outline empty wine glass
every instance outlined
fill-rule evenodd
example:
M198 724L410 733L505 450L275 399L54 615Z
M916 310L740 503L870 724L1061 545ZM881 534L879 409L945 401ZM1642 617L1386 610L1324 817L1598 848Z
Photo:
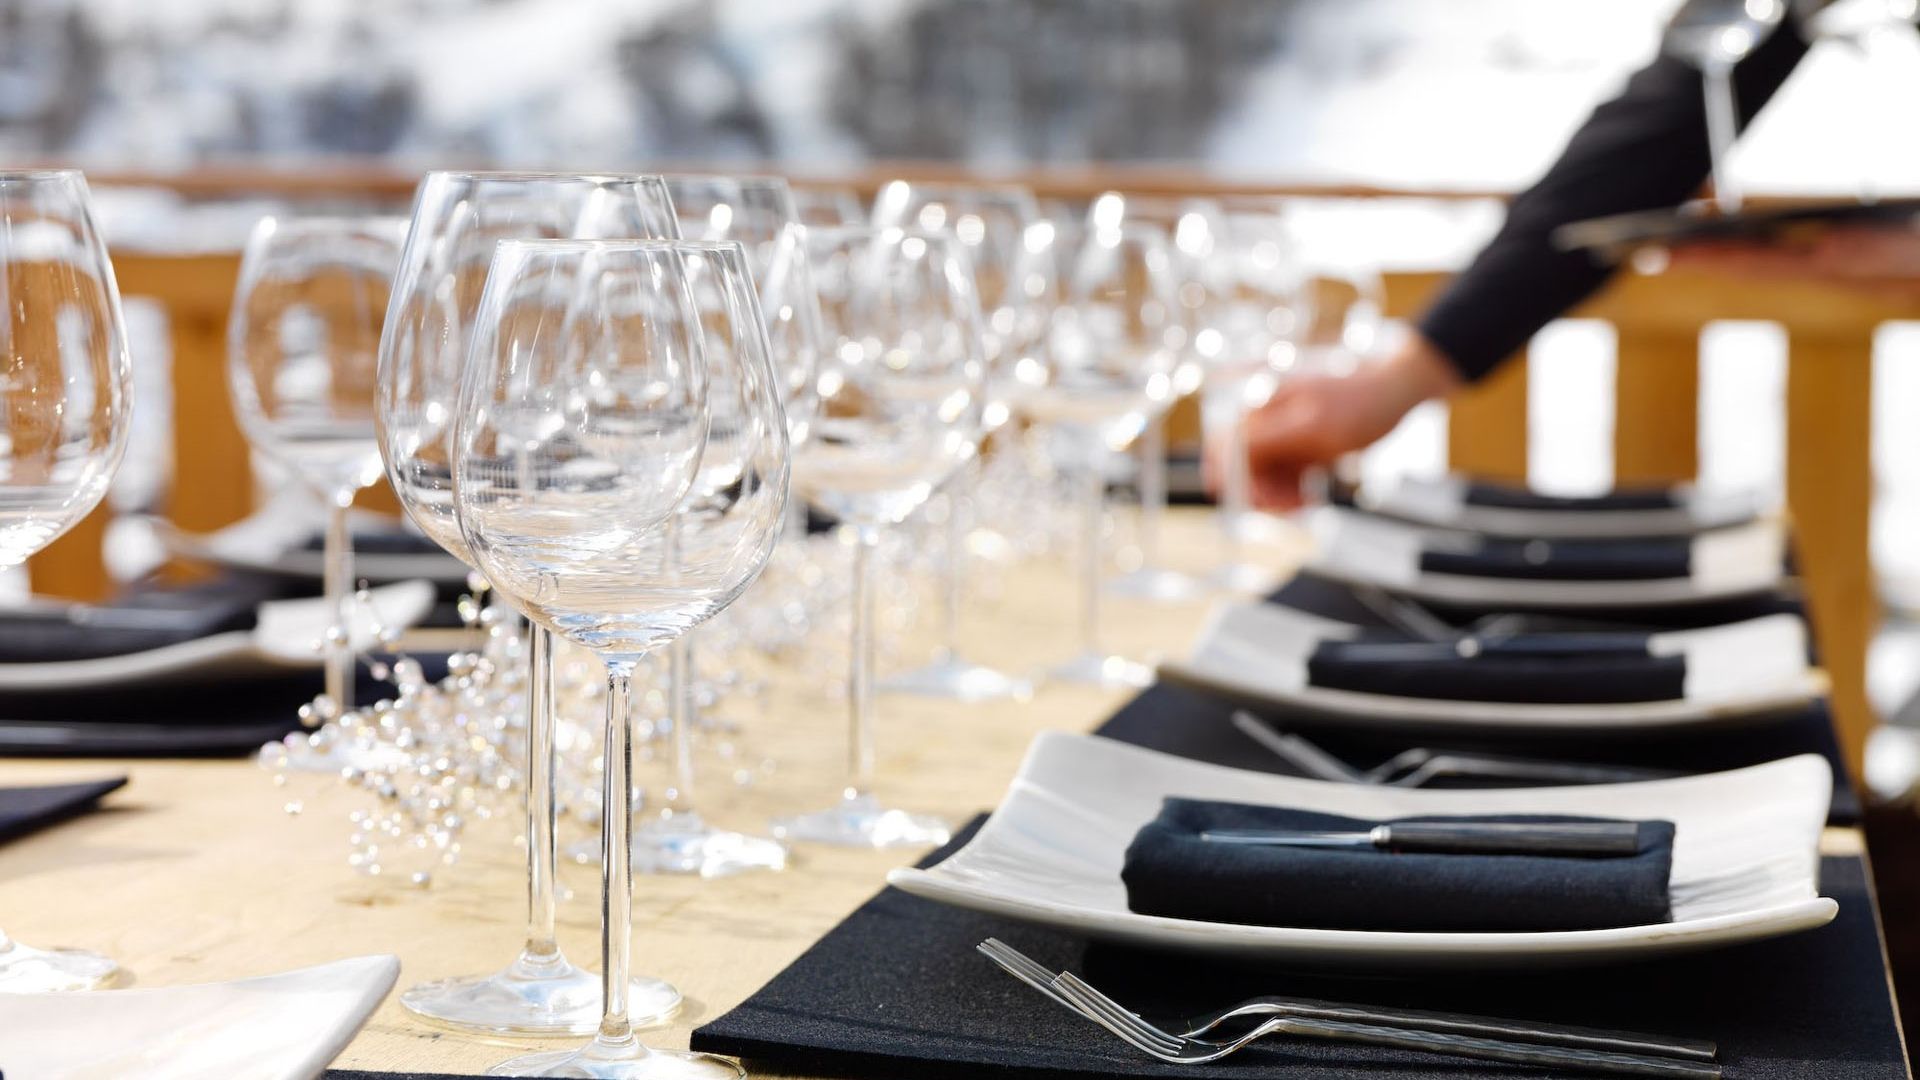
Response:
M810 184L792 189L794 203L800 225L835 227L861 225L869 220L868 210L859 193L851 188Z
M1049 673L1055 680L1113 688L1144 685L1152 678L1145 666L1105 651L1099 644L1099 602L1102 568L1100 535L1104 512L1107 457L1130 446L1176 395L1175 377L1186 338L1167 241L1159 229L1139 223L1114 223L1092 219L1076 259L1065 303L1055 312L1044 362L1023 367L1015 406L1037 422L1053 426L1070 438L1073 467L1080 473L1081 555L1081 652Z
M380 445L391 484L410 518L435 542L470 566L474 565L456 521L449 442L478 306L496 245L504 239L594 237L666 238L677 235L665 183L657 176L435 172L420 184L381 342L378 414ZM436 980L408 988L400 1002L414 1014L438 1024L490 1034L527 1035L585 1034L594 1030L600 1016L600 979L567 960L555 938L554 688L551 667L552 634L536 625L529 633L527 745L527 931L521 951L507 967L489 974ZM628 1000L634 1019L665 1019L679 1008L680 994L660 979L640 978L629 985Z
M596 1038L581 1049L530 1054L496 1066L492 1074L632 1078L745 1076L724 1058L649 1049L634 1034L627 999L631 924L632 676L639 661L732 603L762 570L779 532L790 466L785 423L761 325L738 246L658 241L510 241L501 243L484 294L457 416L453 460L458 521L474 561L496 589L541 624L601 656L608 674L602 829L603 1011ZM729 300L724 333L709 336L689 287L688 264L703 265ZM716 339L735 350L734 374L710 382L704 347ZM712 428L709 399L735 396L722 428Z
M982 436L985 383L984 348L972 277L957 241L947 234L889 227L809 230L808 253L816 275L828 342L815 378L819 409L810 437L796 448L795 483L801 492L853 529L852 653L848 683L850 779L837 806L780 821L775 832L782 837L851 846L876 847L944 843L950 830L938 819L885 808L870 790L874 765L872 556L883 529L898 525L971 459Z
M1297 249L1281 213L1250 211L1228 214L1217 265L1223 274L1217 326L1220 339L1207 364L1202 399L1203 429L1222 444L1216 458L1222 467L1219 522L1223 544L1221 563L1213 579L1222 587L1237 592L1262 592L1273 585L1272 573L1246 560L1245 545L1252 530L1246 421L1250 411L1270 398L1281 377L1296 367L1311 317L1312 296Z
M1715 204L1722 214L1737 213L1741 207L1741 196L1729 170L1731 152L1738 135L1738 115L1733 78L1734 68L1765 41L1787 15L1786 0L1686 0L1671 18L1665 32L1664 48L1701 69L1704 80L1704 93Z
M305 486L326 506L323 589L333 618L324 642L326 665L324 716L336 716L352 709L356 659L352 645L354 583L348 513L355 496L382 476L382 463L375 433L376 368L381 327L406 230L406 220L386 217L286 219L267 217L257 223L245 248L228 329L228 375L237 421L251 443Z
M88 187L79 171L0 172L0 291L8 317L0 320L0 570L18 567L84 518L102 499L126 449L131 404L131 369L123 318L112 266L94 223ZM120 974L116 963L103 955L72 949L35 949L0 934L0 992L82 991L108 985Z
M1210 200L1124 196L1109 191L1093 201L1089 216L1110 225L1127 220L1159 228L1170 240L1174 284L1188 343L1175 369L1175 400L1188 396L1201 386L1210 354L1203 350L1217 343L1218 332L1208 333L1216 314L1222 286L1217 262L1224 225L1221 208ZM1168 450L1165 412L1150 421L1136 448L1137 484L1140 505L1137 543L1140 565L1106 583L1109 593L1158 602L1188 602L1207 592L1207 582L1161 565L1160 528L1168 502Z
M899 226L951 233L967 255L982 313L989 396L984 412L988 433L1000 428L1011 414L1000 392L1027 346L1040 336L1045 282L1035 280L1052 270L1046 251L1030 241L1030 230L1043 222L1033 193L1018 186L932 184L895 180L885 185L875 199L874 224L883 227ZM932 662L884 680L885 690L967 701L981 701L1030 695L1031 684L965 658L958 644L977 468L971 462L944 491L946 540L942 606L942 644Z

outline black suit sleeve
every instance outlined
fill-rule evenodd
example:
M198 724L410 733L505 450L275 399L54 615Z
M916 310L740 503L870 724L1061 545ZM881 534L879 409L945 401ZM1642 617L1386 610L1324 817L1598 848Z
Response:
M1599 289L1613 270L1585 253L1556 251L1549 237L1560 225L1609 214L1676 206L1696 192L1710 172L1702 78L1697 68L1664 54L1634 75L1620 95L1596 108L1543 178L1512 201L1503 227L1466 270L1459 274L1419 322L1421 331L1468 380L1477 380L1525 345L1537 330ZM1790 18L1735 70L1735 95L1742 128L1763 107L1809 49L1800 27Z

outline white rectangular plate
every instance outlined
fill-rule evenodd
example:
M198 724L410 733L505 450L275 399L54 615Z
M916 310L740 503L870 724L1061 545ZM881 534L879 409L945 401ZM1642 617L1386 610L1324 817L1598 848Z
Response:
M1304 780L1214 766L1096 737L1055 732L1038 736L1002 804L964 848L929 869L896 869L889 883L926 898L1126 944L1331 968L1490 968L1611 963L1721 947L1811 929L1832 921L1838 905L1817 894L1818 844L1831 797L1831 767L1815 754L1729 772L1628 784L1505 790L1408 790ZM1671 885L1675 918L1667 924L1595 930L1511 933L1408 933L1219 924L1143 915L1129 911L1120 875L1126 846L1168 795L1286 806L1364 818L1509 813L1550 813L1674 821L1677 828Z
M1649 645L1653 655L1685 655L1687 667L1683 698L1668 700L1610 703L1537 703L1442 700L1312 686L1307 680L1307 661L1321 641L1352 639L1359 628L1271 603L1226 604L1216 609L1189 657L1160 665L1162 678L1260 706L1273 706L1339 717L1352 725L1457 729L1470 732L1560 730L1586 733L1642 730L1750 720L1805 706L1826 690L1825 675L1806 664L1806 626L1797 616L1780 614L1709 628L1651 634Z
M1683 485L1676 489L1679 506L1657 509L1524 509L1480 506L1466 503L1468 480L1456 475L1437 478L1402 478L1376 492L1362 489L1357 504L1374 512L1425 525L1520 538L1608 538L1687 534L1749 522L1760 514L1764 501L1757 491L1703 491Z
M1536 579L1437 573L1420 569L1422 549L1431 544L1473 544L1475 538L1461 534L1438 534L1406 523L1331 506L1315 510L1309 523L1316 539L1316 552L1309 566L1317 574L1353 585L1370 586L1437 603L1524 608L1592 609L1703 604L1757 594L1778 587L1783 581L1784 532L1777 521L1763 520L1693 536L1690 573L1688 577L1615 580Z

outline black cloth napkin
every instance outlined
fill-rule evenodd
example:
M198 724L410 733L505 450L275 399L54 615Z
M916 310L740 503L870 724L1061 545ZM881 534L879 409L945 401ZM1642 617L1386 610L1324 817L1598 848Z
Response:
M1668 922L1668 888L1674 828L1669 821L1641 821L1639 854L1611 858L1387 852L1378 850L1227 844L1203 841L1199 834L1208 829L1363 832L1383 823L1299 809L1168 797L1157 817L1141 828L1127 849L1122 874L1131 910L1143 914L1198 921L1330 929L1461 932L1508 932L1597 929ZM1560 816L1504 815L1413 819L1466 823L1565 823L1597 819Z
M1685 578L1691 574L1691 539L1667 538L1604 540L1528 540L1497 538L1480 538L1470 550L1426 549L1420 555L1421 571L1479 577L1543 580L1645 580Z
M1558 496L1539 493L1526 488L1474 480L1467 485L1463 501L1467 506L1540 511L1613 511L1674 509L1680 505L1677 494L1670 488L1619 488L1605 494L1594 496Z
M1322 641L1308 658L1308 683L1319 687L1426 699L1534 703L1590 704L1674 700L1683 697L1687 662L1683 656L1651 656L1646 650L1646 635L1540 634L1501 639L1476 652L1463 652L1452 643L1416 641L1406 637L1376 633L1356 641Z
M34 663L79 660L138 653L231 631L252 629L260 602L273 597L273 589L245 578L225 578L185 586L141 585L108 605L24 611L0 611L0 663Z
M753 1070L880 1080L1079 1080L1106 1077L1192 1078L1195 1068L1151 1060L1011 978L972 950L988 936L1000 938L1053 970L1072 970L1148 1017L1178 1017L1266 992L1717 1039L1731 1080L1904 1080L1908 1075L1861 858L1824 858L1821 890L1841 904L1838 920L1823 930L1737 948L1621 967L1354 978L1319 977L1297 968L1243 965L1093 944L1063 932L922 900L893 889L881 891L744 1003L693 1032L694 1049L745 1057ZM1275 1040L1250 1049L1215 1070L1248 1080L1458 1080L1467 1076L1544 1080L1564 1073L1305 1040ZM973 827L921 864L932 865L965 841Z
M388 555L428 555L445 554L444 549L425 535L405 529L394 528L353 532L351 539L353 550L357 553ZM306 551L320 551L324 549L324 534L317 534L300 543L300 549Z
M58 785L0 788L0 842L18 838L91 809L107 794L124 786L127 782L125 775L101 780Z

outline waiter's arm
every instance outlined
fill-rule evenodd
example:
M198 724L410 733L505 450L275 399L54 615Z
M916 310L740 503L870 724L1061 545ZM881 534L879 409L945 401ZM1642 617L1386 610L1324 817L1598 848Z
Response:
M1523 347L1536 331L1598 290L1612 269L1582 251L1562 252L1552 246L1551 234L1562 225L1611 214L1676 206L1698 191L1711 169L1700 71L1685 62L1662 55L1632 77L1621 94L1597 108L1541 180L1512 201L1502 229L1419 320L1419 331L1469 381L1476 380ZM1743 128L1787 78L1809 47L1791 18L1735 69L1735 96Z

